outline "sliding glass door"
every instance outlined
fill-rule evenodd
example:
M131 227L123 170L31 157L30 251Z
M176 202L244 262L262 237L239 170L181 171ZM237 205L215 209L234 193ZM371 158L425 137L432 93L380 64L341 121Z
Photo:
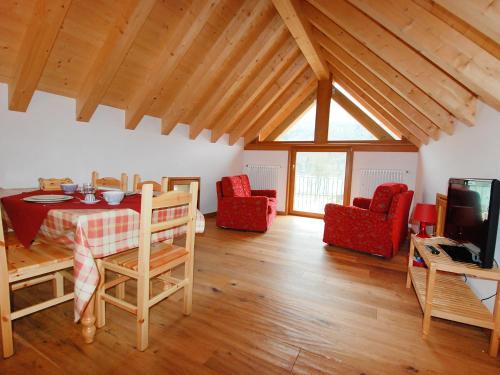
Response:
M304 151L297 150L292 152L291 198L291 212L294 214L319 217L324 214L324 208L326 203L349 204L350 176L350 153L347 151Z

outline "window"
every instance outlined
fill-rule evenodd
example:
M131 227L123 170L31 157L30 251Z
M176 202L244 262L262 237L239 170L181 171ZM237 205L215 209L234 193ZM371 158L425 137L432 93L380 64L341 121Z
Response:
M316 108L316 100L288 129L277 138L277 141L314 141L315 124Z

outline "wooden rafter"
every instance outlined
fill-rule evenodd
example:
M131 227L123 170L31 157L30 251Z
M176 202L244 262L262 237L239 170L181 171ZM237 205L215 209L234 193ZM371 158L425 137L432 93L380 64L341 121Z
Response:
M210 88L212 82L211 78L221 75L226 62L232 57L235 52L234 49L241 45L249 31L255 23L264 21L269 17L271 7L263 1L253 0L244 3L235 16L226 27L217 40L207 51L204 55L202 60L177 94L172 102L168 103L162 116L162 134L166 135L170 133L174 128L183 118L190 108L199 108L203 97Z
M389 111L385 105L384 99L377 96L375 97L381 101L375 100L367 92L371 93L370 90L364 90L359 87L339 71L332 67L332 72L334 76L334 80L339 84L351 95L393 132L399 137L408 139L412 143L419 147L423 143L422 140L415 136L403 126L393 114L393 113Z
M304 10L314 27L327 36L329 40L335 43L354 58L356 63L354 65L360 64L389 86L403 98L442 130L448 134L453 134L453 125L454 119L452 115L441 106L432 98L369 49L346 32L322 13L312 6L306 3ZM354 60L350 59L350 64L353 64Z
M306 68L301 71L303 72L274 99L269 101L270 105L267 105L265 111L260 115L255 117L255 121L252 122L251 127L244 132L245 144L250 142L262 133L262 140L271 133L266 133L269 125L273 123L273 119L287 108L293 110L310 92L308 89L308 85L316 86L316 82L314 74L307 64ZM234 145L238 140L237 133L231 133L229 143ZM298 97L302 94L302 98Z
M126 129L135 129L143 117L152 105L155 100L157 100L166 82L176 68L195 39L209 20L218 5L211 1L194 1L192 5L185 10L185 14L179 25L164 47L149 73L143 85L133 97L126 110L125 125Z
M499 44L500 44L500 31L499 27L500 13L500 1L496 0L476 0L472 1L468 0L433 0L435 1L483 33L488 36Z
M139 31L146 20L157 0L129 0L125 5L123 10L117 13L116 19L107 36L85 79L76 99L76 116L78 121L89 121L110 85Z
M296 59L301 52L297 47L295 41L287 35L287 40L280 48L276 54L266 64L258 73L258 74L244 90L227 110L212 124L207 124L207 127L212 128L211 141L215 142L238 122L248 110L255 99L262 95L265 90L272 85L273 81L287 69Z
M308 96L287 116L283 122L277 123L275 127L269 126L270 134L263 141L275 141L279 136L283 134L297 122L306 111L308 111L315 101L316 97L316 93L314 91Z
M327 59L335 59L340 62L353 73L381 95L385 97L388 101L402 113L417 127L426 134L436 139L438 138L439 128L426 117L422 114L390 87L352 57L335 43L319 32L314 34L321 45L328 52Z
M459 119L470 125L474 124L475 116L476 99L474 95L449 76L395 36L350 4L343 0L307 0L332 20L398 71L415 84Z
M388 0L375 3L365 0L347 0L367 14L430 60L476 94L485 102L500 111L500 61L463 35L449 26L444 22L410 0ZM497 16L497 29L500 18Z
M394 140L388 132L387 132L380 126L362 110L348 98L344 95L338 90L334 90L332 94L332 99L337 103L353 117L357 121L369 132L379 140Z
M72 0L36 0L34 10L23 38L15 63L15 72L8 86L8 97L10 110L25 112L36 89L66 15Z
M309 21L302 15L301 5L299 0L272 0L275 7L294 38L309 64L315 73L318 80L322 80L329 79L329 72L325 61L316 43L311 37Z
M270 49L278 48L279 45L284 42L286 30L276 15L266 27L255 27L254 31L257 35L242 46L242 53L236 62L227 66L221 77L216 82L206 94L206 99L201 103L199 107L193 110L193 118L190 122L190 138L195 139L205 127L206 119L217 105L219 100L229 92L233 95L235 90L240 87L244 87L263 63L263 59L267 54Z
M273 83L265 92L252 103L249 109L237 124L235 128L231 129L229 143L234 144L249 129L283 92L289 88L295 80L307 70L308 66L307 62L303 56L299 55L295 60Z

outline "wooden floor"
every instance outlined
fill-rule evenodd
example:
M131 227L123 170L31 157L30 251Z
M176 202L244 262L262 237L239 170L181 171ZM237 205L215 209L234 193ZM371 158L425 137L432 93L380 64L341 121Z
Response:
M79 326L73 323L72 302L22 319L14 323L16 355L8 360L0 360L0 374L102 374L272 374L276 373L317 374L500 374L500 359L490 358L486 353L489 335L481 329L436 319L432 321L430 337L424 341L421 336L422 315L414 291L405 289L405 251L389 261L358 253L324 246L321 240L322 224L320 220L288 216L279 217L267 234L259 234L216 229L214 219L208 219L206 233L197 237L193 315L189 317L182 317L180 295L175 295L151 310L150 348L143 353L134 350L135 326L133 316L109 306L107 327L98 330L95 343L83 345ZM33 295L23 291L15 299L16 306L23 306ZM49 291L47 287L34 287L41 297Z

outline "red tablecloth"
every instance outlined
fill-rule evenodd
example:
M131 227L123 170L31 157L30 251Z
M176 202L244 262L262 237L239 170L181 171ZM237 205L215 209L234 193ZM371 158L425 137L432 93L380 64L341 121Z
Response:
M65 194L61 191L42 191L39 190L6 197L1 200L3 207L9 218L13 229L23 246L29 247L39 231L42 224L50 210L57 209L123 209L128 208L140 213L141 199L141 195L126 196L119 205L108 205L100 195L97 191L96 198L102 201L92 205L81 203L79 199L83 199L82 195L78 193L73 195L74 199L60 203L54 203L46 204L26 202L23 198L34 195L51 194Z

